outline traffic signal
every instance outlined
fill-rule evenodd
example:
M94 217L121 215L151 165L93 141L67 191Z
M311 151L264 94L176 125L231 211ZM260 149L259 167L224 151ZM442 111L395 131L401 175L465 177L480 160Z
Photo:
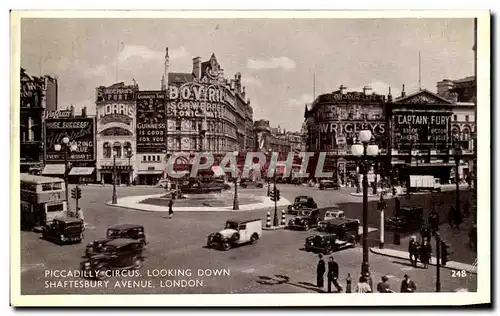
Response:
M276 190L275 195L276 193L276 201L279 201L280 199L280 190Z
M392 194L394 197L397 193L397 191L395 187L393 187L392 190Z
M81 198L82 196L81 192L81 188L77 187L76 187L71 190L71 196L72 198L77 200Z
M276 193L274 189L272 191L271 189L270 196L271 201L274 201L272 202L276 201Z
M447 244L443 241L441 241L441 255L442 265L447 265L445 264L449 261L450 249L450 245Z

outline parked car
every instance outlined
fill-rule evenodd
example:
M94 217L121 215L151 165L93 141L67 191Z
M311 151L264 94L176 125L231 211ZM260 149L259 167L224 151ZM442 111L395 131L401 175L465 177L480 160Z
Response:
M317 227L318 223L322 221L327 210L321 209L303 209L298 212L297 216L291 219L288 223L287 228L292 229L301 229L306 231L312 228Z
M347 240L341 238L337 235L331 233L321 232L315 235L307 237L305 241L305 250L309 252L310 251L322 253L326 255L346 247L355 247L356 243L355 237L351 237L351 239Z
M60 244L60 245L70 243L80 243L83 239L84 233L84 223L81 219L71 218L57 218L52 221L42 228L42 238L46 240L54 242Z
M213 233L208 236L207 243L207 247L221 249L226 251L235 245L257 242L260 238L262 233L262 221L259 219L253 219L251 220L230 220L226 222L224 229L216 233Z
M255 181L250 179L241 179L240 184L241 187L244 188L252 188L250 187L259 188L263 188L264 184L263 183L259 181Z
M338 190L339 188L339 184L331 180L321 180L319 184L319 188L320 190L333 189Z
M287 212L288 214L297 215L299 210L306 209L314 209L318 207L316 203L312 197L308 196L296 196L293 203L287 207Z
M420 230L424 222L423 215L423 207L401 207L394 215L386 220L385 226L388 230L402 232L410 232Z
M324 221L326 221L332 219L341 218L345 218L345 212L335 207L328 207L330 208L325 208L326 212L325 213Z
M117 238L108 242L103 248L102 252L94 254L80 264L81 270L85 271L87 276L98 279L104 279L111 276L110 270L121 270L138 269L142 268L145 258L143 255L143 249L142 245L138 240L121 238Z

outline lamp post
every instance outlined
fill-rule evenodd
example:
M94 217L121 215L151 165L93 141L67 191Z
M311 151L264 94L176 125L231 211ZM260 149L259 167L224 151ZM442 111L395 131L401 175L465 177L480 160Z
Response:
M238 180L237 182L238 177L237 173L235 178L234 176L234 193L233 206L233 210L239 210L238 193L238 188L237 190L238 184ZM233 153L237 158L238 154L238 151L233 152ZM236 168L236 174L238 171L237 166Z
M364 273L369 272L369 252L367 240L368 228L368 184L367 173L369 165L368 156L376 156L379 149L377 145L369 145L372 135L371 131L367 130L363 130L359 132L359 139L361 142L361 144L355 144L351 146L352 154L358 157L363 157L360 166L361 171L363 174L363 178L362 182L363 188L363 235L362 239L363 249L363 259L361 268L361 272Z
M76 151L78 145L74 144L70 145L70 140L67 136L62 139L62 144L56 144L54 147L55 150L59 152L59 151L63 150L64 154L64 171L65 191L65 195L67 206L69 202L68 177L68 171L69 167L68 158L70 152L72 151ZM69 208L68 206L67 212L69 213Z
M384 220L385 220L384 216L384 212L387 205L384 199L384 196L382 191L380 195L380 200L378 204L378 207L380 211L380 239L379 248L382 249L384 248L384 244L385 224Z
M459 167L460 161L462 157L462 149L459 143L455 141L455 145L453 150L453 154L455 161L455 172L456 192L456 199L455 204L456 202L456 207L455 207L458 214L460 211L460 199L459 180L460 182L459 173Z
M132 152L132 148L129 147L127 150L128 166L129 173L128 182L127 186L131 186L132 171L131 168L131 158L133 154Z
M440 235L437 231L435 235L436 243L436 292L440 292L441 290L440 274L441 262L441 257L440 259L441 252L441 248L440 250L441 242Z
M112 204L117 204L117 200L116 185L116 152L113 152L113 160L112 179L113 183L112 200Z

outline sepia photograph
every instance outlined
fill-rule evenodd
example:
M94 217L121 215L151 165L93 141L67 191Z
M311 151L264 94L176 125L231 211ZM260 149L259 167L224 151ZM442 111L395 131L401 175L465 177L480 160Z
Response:
M462 305L491 303L490 266L490 13L486 11L357 11L263 12L99 11L11 11L11 306L271 306ZM251 299L240 294L259 294Z

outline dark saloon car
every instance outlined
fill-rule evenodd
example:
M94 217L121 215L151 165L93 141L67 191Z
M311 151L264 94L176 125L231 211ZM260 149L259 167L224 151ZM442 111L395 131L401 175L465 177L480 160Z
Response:
M288 206L287 208L287 212L288 214L297 215L299 210L306 209L315 209L318 207L316 203L312 197L308 196L296 196L294 200L293 204Z
M319 184L319 189L322 190L331 189L338 190L339 188L339 184L331 180L321 180Z
M131 239L119 238L110 241L105 245L100 253L94 254L80 264L81 270L89 277L99 279L104 279L112 276L112 270L129 270L133 269L137 270L142 268L145 257L143 255L143 248L140 241Z
M334 234L323 232L321 232L313 236L310 236L306 238L304 247L306 251L310 251L318 253L322 253L326 255L330 254L335 251L348 247L354 247L356 244L354 239L348 241L340 239L336 234Z
M44 226L42 232L42 238L56 243L61 245L71 243L80 243L83 239L84 223L81 219L71 218L56 218L51 222Z
M424 222L423 215L423 207L401 207L399 211L395 213L395 215L389 218L385 223L386 228L391 231L404 232L414 232L412 231L420 230Z
M240 184L241 187L244 188L263 188L264 184L261 182L248 179L241 179Z
M326 210L316 209L305 209L298 211L297 216L291 219L288 223L287 228L292 229L299 229L307 231L311 228L317 227L318 223L323 220Z
M359 220L355 219L341 218L336 218L325 221L319 222L317 230L321 232L324 232L336 235L338 239L344 241L355 244L357 242L359 234L359 228L360 224Z
M229 187L229 185L222 182L215 181L209 182L204 182L200 180L196 179L191 179L183 183L180 187L182 193L187 194L199 194L216 193L220 193L224 190L227 190Z
M106 239L127 238L137 240L143 245L146 245L147 242L143 226L134 224L120 224L108 228L106 235Z

